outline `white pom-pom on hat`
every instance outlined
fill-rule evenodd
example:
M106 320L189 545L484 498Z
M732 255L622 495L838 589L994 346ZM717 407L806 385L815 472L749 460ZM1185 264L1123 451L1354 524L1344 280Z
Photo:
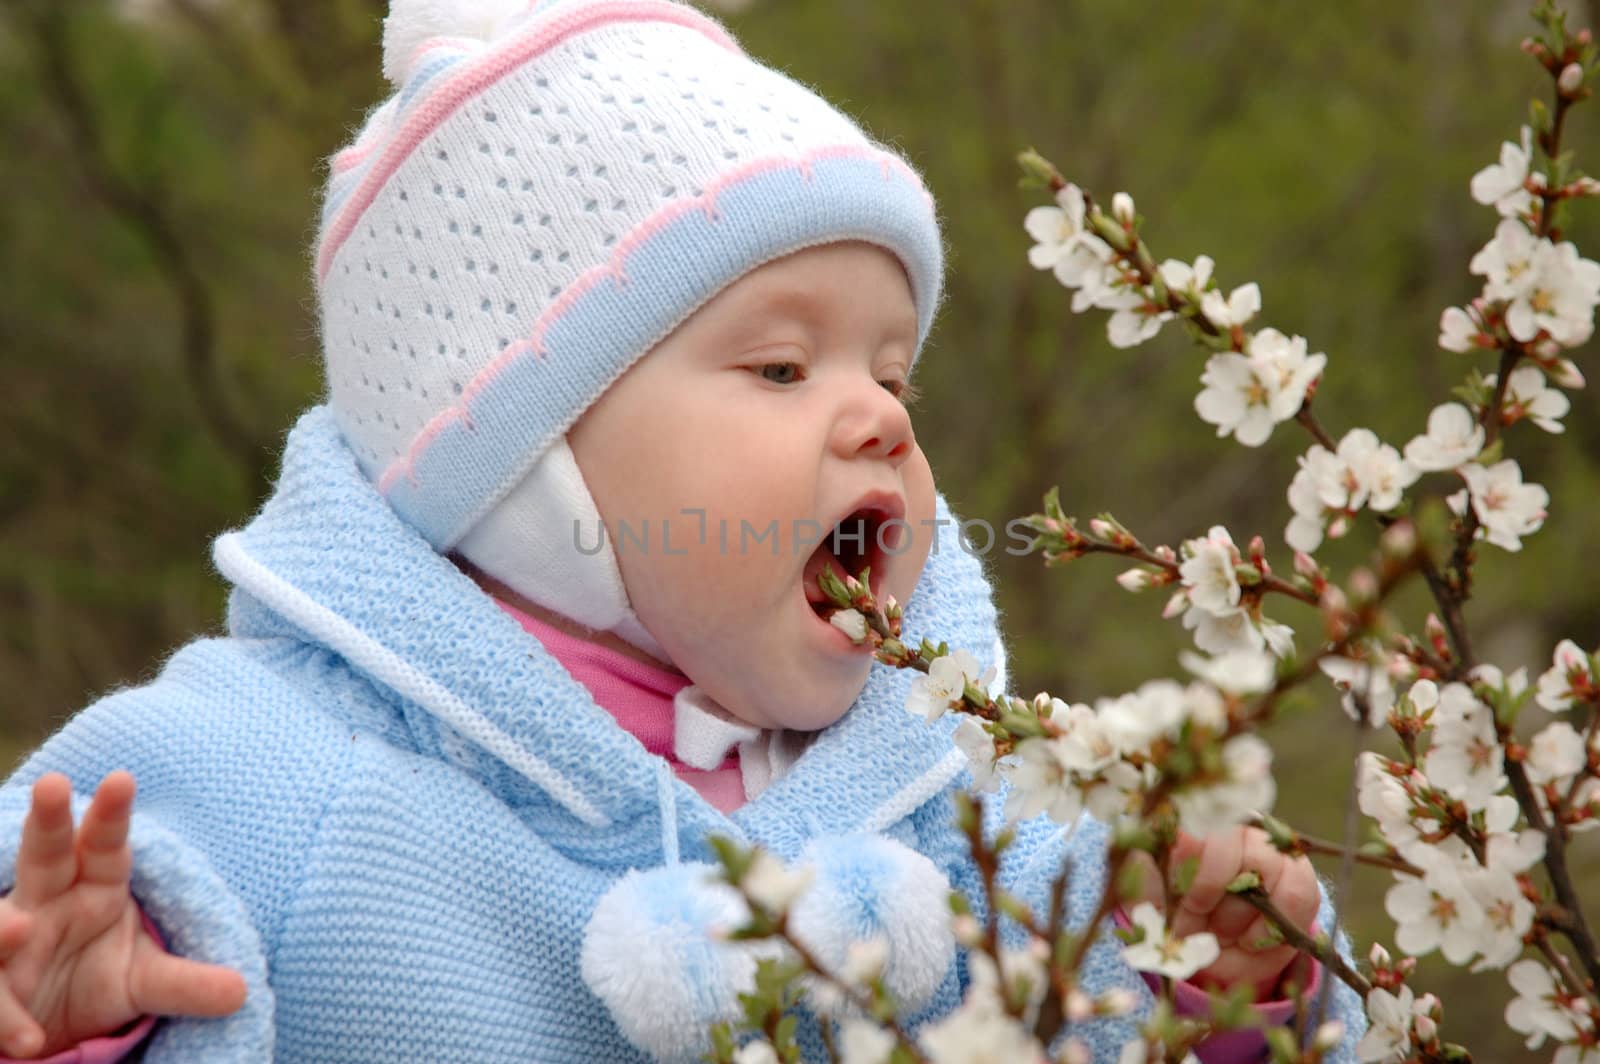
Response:
M383 74L396 89L402 88L411 72L414 56L423 43L437 37L469 38L488 42L496 38L508 23L528 10L534 0L391 0L383 31Z
M600 900L584 932L580 967L585 984L603 1001L620 1030L632 1044L658 1060L693 1061L710 1048L710 1025L742 1015L738 994L754 990L757 959L776 955L778 947L772 943L723 941L717 934L742 926L749 918L748 906L736 890L719 881L719 871L708 864L690 863L626 873Z
M816 838L805 848L797 864L809 864L817 870L811 886L798 898L790 912L790 927L797 938L813 951L826 969L836 973L844 970L852 944L880 939L888 946L883 981L904 1013L915 1013L928 1004L944 981L954 959L955 947L949 906L950 882L926 856L892 839L877 834Z

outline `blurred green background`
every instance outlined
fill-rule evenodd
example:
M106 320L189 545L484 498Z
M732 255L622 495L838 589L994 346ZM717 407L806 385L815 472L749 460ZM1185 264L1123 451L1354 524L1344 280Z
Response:
M1258 531L1279 545L1294 458L1309 442L1289 425L1258 451L1217 439L1191 412L1202 360L1175 331L1131 352L1109 348L1102 315L1071 316L1065 290L1028 266L1021 218L1044 197L1018 190L1015 153L1031 144L1105 201L1119 188L1135 195L1158 257L1213 254L1223 286L1261 281L1267 323L1305 336L1330 359L1317 407L1333 434L1363 423L1399 446L1475 360L1436 349L1437 314L1477 292L1465 265L1496 219L1466 195L1469 176L1495 158L1548 80L1515 46L1532 27L1525 3L1451 0L1169 4L1042 0L760 0L720 6L750 51L812 85L912 158L940 200L951 256L950 296L920 372L919 435L957 512L1002 526L1058 483L1069 513L1114 512L1149 541L1175 542L1221 520L1241 543ZM172 648L219 625L224 590L207 559L210 539L244 520L266 492L285 431L321 388L308 248L327 157L383 94L377 45L384 0L0 0L0 257L0 356L6 405L0 441L0 691L0 767L8 765L96 694L150 677ZM1510 433L1511 453L1554 495L1550 523L1516 557L1485 547L1469 619L1487 659L1542 671L1557 638L1600 645L1600 596L1582 558L1600 521L1600 404L1593 389L1576 394L1564 439L1522 426ZM1112 584L1116 563L1092 558L1058 571L996 552L994 567L1013 653L1014 689L1089 699L1174 670L1182 631L1157 619L1161 599L1131 597ZM1282 811L1307 830L1338 836L1355 734L1324 696L1275 725ZM1504 982L1430 966L1418 983L1446 1000L1445 1031L1488 1061L1536 1060L1500 1022ZM1358 875L1348 921L1363 938L1381 930L1383 874ZM1600 172L1600 107L1576 110L1567 143ZM1595 256L1600 225L1580 213L1568 231ZM1347 561L1371 544L1364 528L1327 557ZM1573 5L1579 24L1596 22L1596 4ZM1600 362L1586 349L1577 361L1600 380Z

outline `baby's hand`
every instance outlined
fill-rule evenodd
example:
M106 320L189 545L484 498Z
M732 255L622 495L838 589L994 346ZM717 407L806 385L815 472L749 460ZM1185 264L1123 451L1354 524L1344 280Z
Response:
M13 892L0 900L0 1052L23 1058L46 1055L113 1032L144 1015L224 1016L238 1010L247 995L243 978L232 970L182 959L166 952L142 928L140 911L129 890L133 856L127 842L135 785L132 775L118 771L104 778L78 830L74 831L69 780L58 774L45 775L34 785L31 811L24 823Z
M1215 935L1222 950L1217 960L1194 976L1199 985L1252 987L1258 1001L1275 997L1280 976L1296 957L1296 949L1274 938L1266 918L1245 901L1227 894L1226 887L1243 872L1255 872L1274 906L1298 927L1309 930L1319 909L1319 886L1309 860L1287 857L1272 846L1266 834L1257 828L1240 827L1201 839L1181 833L1172 853L1167 875L1174 875L1187 859L1199 862L1192 883L1173 920L1173 933L1183 936L1205 931ZM1164 909L1158 877L1145 876L1147 898Z

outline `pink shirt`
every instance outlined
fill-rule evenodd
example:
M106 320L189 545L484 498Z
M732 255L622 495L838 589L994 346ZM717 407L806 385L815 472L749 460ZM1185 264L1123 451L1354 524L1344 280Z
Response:
M675 696L691 682L683 674L640 662L616 650L593 644L556 628L504 602L495 599L497 605L540 642L625 730L634 736L651 753L666 760L675 774L721 812L728 813L745 804L746 798L737 750L731 750L718 767L707 772L687 765L675 757Z

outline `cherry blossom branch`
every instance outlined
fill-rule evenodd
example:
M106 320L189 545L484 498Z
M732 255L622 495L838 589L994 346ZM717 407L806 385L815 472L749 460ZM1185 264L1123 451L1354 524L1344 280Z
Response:
M1565 855L1567 832L1557 817L1554 825L1546 822L1522 762L1508 759L1503 768L1518 801L1533 828L1545 834L1547 841L1543 862L1563 912L1564 920L1557 927L1571 941L1590 980L1595 986L1600 987L1600 955L1573 886Z
M1264 890L1257 886L1233 894L1262 914L1284 939L1302 953L1323 962L1328 971L1364 998L1372 989L1372 983L1350 966L1333 947L1332 937L1324 934L1314 938L1301 929L1272 903Z
M1270 816L1258 816L1253 823L1268 833L1276 848L1282 852L1296 856L1318 855L1340 857L1350 856L1358 863L1420 878L1425 872L1391 849L1386 854L1373 854L1303 833L1282 821Z

